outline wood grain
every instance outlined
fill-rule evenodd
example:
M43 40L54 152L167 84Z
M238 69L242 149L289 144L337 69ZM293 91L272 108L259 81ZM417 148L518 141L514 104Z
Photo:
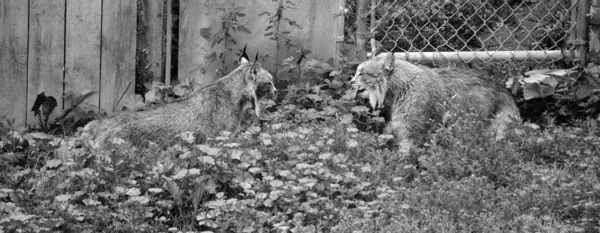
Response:
M44 92L46 96L52 96L57 100L58 104L50 116L50 122L54 120L60 113L62 109L62 102L64 71L63 70L64 65L65 9L65 0L30 0L29 36L28 69L28 96L27 107L31 108L36 98L37 94ZM28 125L39 127L39 122L32 111L28 111L27 116Z
M26 122L27 102L27 47L28 35L27 31L28 23L28 2L19 0L0 0L0 52L0 90L0 117L4 117L8 119L14 119L17 126L24 127Z
M65 85L65 94L81 95L92 91L99 92L100 88L100 56L101 22L101 1L93 0L67 0L66 34ZM84 103L99 107L99 95L98 93L89 97ZM70 99L65 99L65 109L71 106Z
M137 5L135 0L111 0L109 1L103 1L101 64L100 108L110 112L121 110L124 99L131 98L134 94L135 78L135 69L136 31Z

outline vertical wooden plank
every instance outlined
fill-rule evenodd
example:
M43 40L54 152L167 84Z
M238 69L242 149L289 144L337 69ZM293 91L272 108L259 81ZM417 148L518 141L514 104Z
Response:
M166 36L165 45L165 59L164 64L165 84L170 86L171 80L171 74L172 62L171 57L172 55L171 50L172 52L173 28L173 0L166 0L166 27L165 32Z
M164 70L163 53L164 25L163 16L165 8L165 2L161 0L138 0L139 11L138 24L138 49L137 53L139 54L137 63L138 75L141 74L143 76L143 80L139 80L137 81L147 82L158 81L164 83L163 70Z
M210 47L212 42L201 36L200 32L202 28L211 28L210 32L215 33L221 29L221 19L223 12L215 9L218 7L227 8L227 6L231 6L230 1L191 0L180 0L179 43L178 78L180 80L191 78L201 85L209 84L216 79L216 66L211 66L204 57L209 55L215 50L221 51L225 48L221 46Z
M343 36L343 16L337 16L340 12L340 1L325 1L313 0L312 3L313 8L305 9L308 11L300 13L309 15L309 23L304 25L304 30L308 31L307 44L312 52L308 56L317 59L323 62L333 61L336 56L337 46L337 37L339 32L341 31Z
M67 0L66 36L65 67L65 94L72 94L81 95L92 91L99 92L100 86L100 53L101 19L101 1L93 0ZM88 98L84 103L96 106L99 106L99 93L96 93ZM70 100L66 98L65 109L71 106Z
M100 108L110 112L120 110L123 105L123 100L127 98L132 98L134 94L135 78L135 59L136 37L136 15L137 5L135 0L103 0L101 56L101 76L100 99Z
M62 107L63 81L64 75L64 62L65 10L65 0L30 0L29 38L28 69L28 108L31 108L36 98L37 94L44 92L46 96L52 96L57 99L58 105L50 116L50 122L54 120L60 114ZM39 126L37 118L34 118L34 113L29 110L27 120L30 125Z
M0 116L15 120L16 126L25 126L27 109L27 52L28 30L28 2L19 0L0 0L0 52L0 91Z
M241 49L247 43L247 51L249 55L253 56L256 52L260 53L261 57L268 57L267 61L261 61L264 68L272 72L275 72L275 60L277 49L276 42L263 35L267 33L266 29L269 25L267 21L268 16L266 15L258 16L264 12L275 13L279 3L271 0L259 0L237 1L232 1L237 6L243 7L243 11L246 15L245 17L241 18L239 23L251 31L251 34L239 32L233 35L238 42L237 46L232 48L237 53L236 49ZM284 12L285 17L289 18L293 16L289 12ZM302 5L299 1L295 0L294 3L298 5Z
M334 33L335 48L334 57L334 64L335 66L339 66L340 62L340 56L342 56L342 49L344 42L344 27L345 23L344 10L346 4L346 0L338 0L338 5L331 11L333 12L335 16L336 26L336 33Z
M296 9L284 9L283 17L288 18L296 22L302 28L293 27L283 21L280 26L280 31L290 31L291 33L283 36L291 39L294 44L302 47L311 51L306 57L325 62L336 57L336 46L337 40L336 36L342 25L338 25L341 16L337 16L340 12L340 4L339 0L331 1L307 0L300 3L295 0ZM280 61L296 54L290 51L286 51L286 46L281 44L279 53ZM285 43L285 40L280 40L281 43ZM266 43L267 38L264 38Z

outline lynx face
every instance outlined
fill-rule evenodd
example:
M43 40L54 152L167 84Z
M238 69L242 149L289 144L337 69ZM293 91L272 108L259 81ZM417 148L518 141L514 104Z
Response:
M355 75L351 81L353 87L356 93L355 94L364 99L369 100L370 106L374 109L379 109L383 107L385 96L388 89L388 79L384 71L382 66L376 66L376 64L371 63L367 62L362 64L358 66L357 71Z
M250 102L255 111L256 116L260 117L261 108L259 102L260 99L265 96L271 98L275 96L276 89L273 82L273 78L271 74L266 70L262 68L261 64L257 61L250 63L245 56L240 59L240 66L249 66L248 70L244 71L244 79L246 86L246 93L250 93ZM248 108L251 106L246 106L243 108Z
M261 69L258 74L257 79L257 84L256 95L258 99L259 99L266 96L268 98L273 98L275 97L276 89L273 82L273 78L272 76L267 70Z
M275 96L276 89L273 82L273 78L271 74L267 70L263 69L261 65L258 61L258 52L256 55L254 64L251 62L246 53L246 45L243 49L241 54L238 60L240 66L251 64L251 71L254 73L250 74L255 76L254 82L256 85L256 90L255 92L258 99L262 98L264 96L271 98Z

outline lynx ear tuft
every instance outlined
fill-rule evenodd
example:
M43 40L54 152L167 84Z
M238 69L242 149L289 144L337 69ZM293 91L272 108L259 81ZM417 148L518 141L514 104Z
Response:
M395 58L394 53L391 52L387 54L384 59L383 67L387 72L391 72L393 71Z
M258 75L258 74L261 69L261 64L259 62L255 61L252 65L249 72L254 75Z
M246 46L248 45L245 45L238 60L239 65L250 63L250 61L247 54L246 53Z

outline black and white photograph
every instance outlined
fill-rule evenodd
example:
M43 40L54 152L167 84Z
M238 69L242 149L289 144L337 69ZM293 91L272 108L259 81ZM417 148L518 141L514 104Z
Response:
M417 233L457 232L474 233L566 232L583 233L600 232L600 0L0 0L0 232L128 232L217 233L221 232L342 233L398 232Z

